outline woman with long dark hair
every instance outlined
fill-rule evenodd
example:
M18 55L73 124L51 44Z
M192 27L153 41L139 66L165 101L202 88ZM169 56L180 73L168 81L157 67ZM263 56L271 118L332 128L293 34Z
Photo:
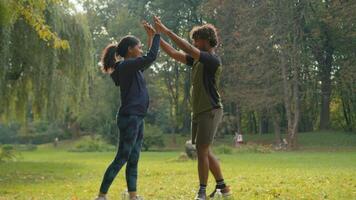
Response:
M149 98L147 89L143 74L143 71L149 67L156 59L158 54L160 41L160 34L155 31L146 21L142 23L148 35L150 50L146 55L142 56L142 49L140 40L134 36L129 35L122 38L118 44L109 44L103 51L101 62L102 66L102 70L110 75L116 86L120 87L121 101L121 105L117 115L117 123L120 132L119 137L119 145L117 153L114 159L107 169L105 173L100 187L100 191L97 200L107 200L106 195L114 179L125 163L126 165L126 179L130 200L138 200L142 198L137 195L137 188L138 164L143 138L144 119L149 105Z

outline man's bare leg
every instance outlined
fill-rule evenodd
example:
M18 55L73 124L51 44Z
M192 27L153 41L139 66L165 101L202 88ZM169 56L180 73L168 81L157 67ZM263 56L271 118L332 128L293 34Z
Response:
M217 180L222 180L223 178L223 177L219 161L217 159L210 148L209 149L208 157L209 159L209 167L210 171L213 175L216 181Z
M220 189L223 194L227 196L229 196L231 193L229 186L226 186L225 182L224 181L221 168L220 163L217 159L213 153L211 149L209 149L209 156L208 154L209 160L209 168L214 177L216 181L216 186L214 192L209 195L211 199L212 198L215 196L216 189Z
M198 191L198 196L203 197L207 196L206 195L206 190L209 172L209 144L205 145L203 145L197 144L197 148L198 166L198 172L200 184L199 193Z

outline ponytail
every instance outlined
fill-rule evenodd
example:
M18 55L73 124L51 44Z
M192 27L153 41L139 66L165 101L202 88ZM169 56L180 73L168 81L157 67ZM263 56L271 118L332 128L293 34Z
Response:
M118 45L114 44L109 44L103 51L101 58L101 63L102 67L101 68L104 73L109 73L110 70L114 69L115 65L117 61L117 57L122 57L122 58L126 56L130 47L134 47L140 43L140 40L134 36L129 35L124 37L120 40L120 41Z
M101 58L101 68L104 73L107 73L111 70L109 69L114 69L115 65L117 61L117 45L115 44L110 44L104 49Z

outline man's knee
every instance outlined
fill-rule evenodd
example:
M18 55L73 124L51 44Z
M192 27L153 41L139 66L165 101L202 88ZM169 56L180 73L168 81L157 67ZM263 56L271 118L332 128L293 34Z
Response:
M208 153L209 157L211 157L215 158L215 156L212 150L210 149L212 148L209 148Z
M197 151L204 152L208 152L209 150L210 144L196 144Z
M209 146L211 145L206 144L202 145L198 144L200 145L197 144L197 151L198 159L200 158L204 158L208 156L209 154Z

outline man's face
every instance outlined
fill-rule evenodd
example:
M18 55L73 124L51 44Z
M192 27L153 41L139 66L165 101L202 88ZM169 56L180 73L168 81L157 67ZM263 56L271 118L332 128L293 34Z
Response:
M205 51L208 49L207 46L207 42L206 40L198 39L193 39L193 45L200 50Z

